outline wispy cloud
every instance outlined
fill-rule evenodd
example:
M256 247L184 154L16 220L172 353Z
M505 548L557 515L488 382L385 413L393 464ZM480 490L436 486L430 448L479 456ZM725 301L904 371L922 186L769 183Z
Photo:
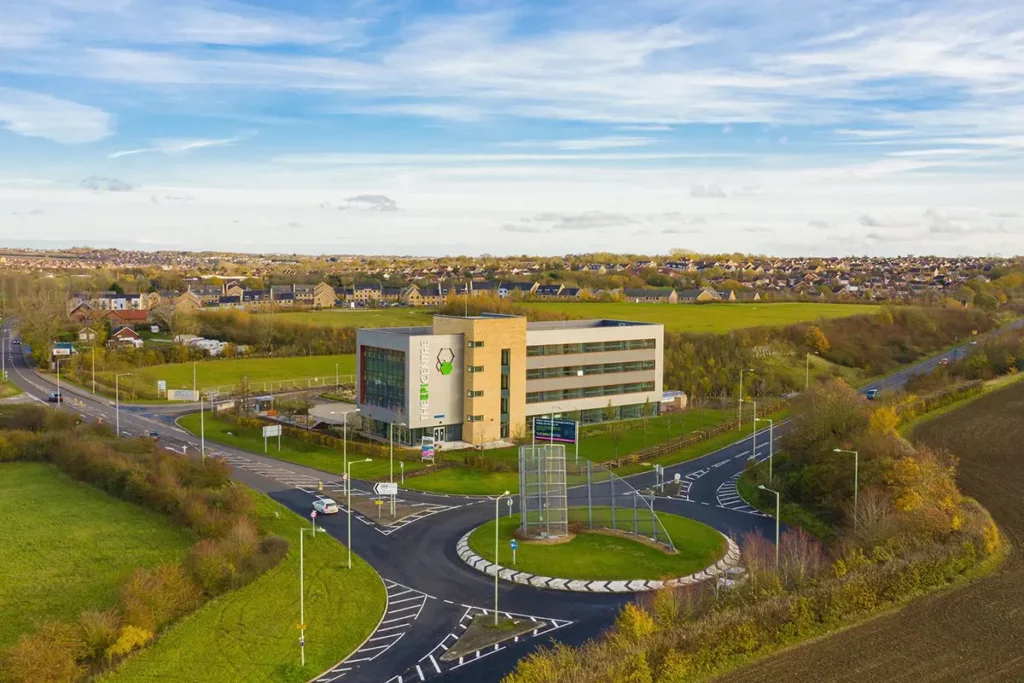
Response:
M62 143L75 144L93 142L109 136L113 130L114 120L112 115L100 109L51 96L22 90L0 87L0 125L13 132L26 136L43 138Z
M552 148L564 151L581 151L641 147L653 144L658 140L652 137L636 136L604 136L591 138L553 140L524 140L499 143L500 147L531 148Z
M153 146L149 147L117 151L108 155L108 158L113 159L142 154L155 153L167 155L179 154L194 150L231 145L241 140L241 138L207 139L166 139L154 141Z

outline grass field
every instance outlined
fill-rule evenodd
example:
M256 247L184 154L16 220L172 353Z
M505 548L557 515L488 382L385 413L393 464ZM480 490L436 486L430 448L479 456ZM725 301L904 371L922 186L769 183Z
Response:
M658 516L679 552L670 554L649 545L619 536L586 532L577 534L570 542L554 545L520 542L514 569L550 577L595 580L663 579L685 576L703 569L723 557L727 546L722 536L712 528L689 519L660 512ZM513 567L509 544L520 523L519 515L501 517L499 525L499 565ZM473 551L490 561L494 561L494 520L477 528L470 536L469 544Z
M367 328L384 327L417 326L430 325L435 310L426 308L390 307L388 308L342 309L275 313L264 315L285 321L306 323L319 326Z
M200 389L205 388L237 384L243 376L248 377L256 393L265 390L260 383L304 379L319 377L325 386L333 386L336 363L343 383L355 372L355 354L329 356L303 356L272 358L247 358L199 361L196 367L197 384ZM191 389L193 385L193 363L177 363L159 365L135 369L131 377L121 377L120 384L122 393L132 386L137 386L148 392L155 392L158 380L166 380L168 389ZM109 382L113 385L113 375L107 372ZM97 373L98 378L104 373Z
M345 569L346 551L342 544L325 533L305 537L304 564L305 576L306 668L299 667L298 624L299 528L309 522L267 497L253 492L256 508L267 529L290 540L291 550L281 563L248 586L214 600L170 628L159 640L101 679L109 683L190 682L194 681L253 682L303 682L313 678L356 649L377 625L385 606L385 588L372 568L356 556L351 570Z
M576 318L606 318L665 324L666 329L675 331L721 333L748 327L763 326L781 326L799 322L876 312L877 306L861 304L778 303L676 305L647 303L607 302L539 302L525 304L540 311L562 312Z
M116 603L121 583L139 566L149 567L177 559L196 541L192 534L157 513L114 498L87 485L75 482L50 465L39 463L7 463L0 466L0 561L0 648L14 643L20 634L31 632L42 622L50 619L73 620L85 609L104 609Z
M339 475L343 473L343 452L283 436L281 440L282 451L277 451L277 439L269 439L267 456ZM240 428L211 417L208 412L205 421L205 437L208 442L216 442L260 454L264 453L264 440L258 428ZM362 462L351 467L353 478L372 481L386 481L389 474L390 462L385 458L376 458L369 462ZM200 413L192 413L179 419L177 423L197 436L200 432ZM411 472L423 467L419 461L405 463L405 472ZM349 460L363 460L367 456L349 452ZM397 458L394 464L396 481L401 470Z
M24 393L21 388L9 381L0 380L0 399L12 397Z

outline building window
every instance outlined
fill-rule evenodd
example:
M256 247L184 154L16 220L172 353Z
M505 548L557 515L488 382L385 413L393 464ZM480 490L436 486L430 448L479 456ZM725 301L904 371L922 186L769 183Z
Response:
M403 411L406 397L405 372L405 353L402 351L363 345L360 349L360 396L362 403L398 412Z
M471 373L480 373L484 371L484 366L467 366L466 372Z
M586 353L609 352L629 350L650 349L656 348L656 339L636 339L632 340L626 340L549 345L541 346L527 346L527 357L563 355Z
M510 365L510 349L501 349L501 364L504 368Z
M472 398L477 397L481 397L485 394L483 390L469 390L466 392L466 396Z
M510 426L507 422L500 425L500 438L506 439L510 437Z
M467 415L466 420L468 422L481 422L485 419L483 415Z
M467 348L484 348L484 341L467 340Z
M538 403L581 398L591 398L635 393L652 392L655 388L655 382L642 382L626 384L614 384L590 387L534 392L528 392L526 396L526 403Z

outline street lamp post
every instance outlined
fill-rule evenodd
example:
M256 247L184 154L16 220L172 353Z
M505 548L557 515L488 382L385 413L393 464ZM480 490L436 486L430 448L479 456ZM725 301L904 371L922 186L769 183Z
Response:
M773 453L774 449L773 428L773 419L755 417L755 436L756 434L756 422L769 422L769 484L772 484L773 474Z
M778 491L769 488L763 485L759 485L758 488L774 494L776 498L776 530L775 534L776 554L776 568L778 571L780 558L779 548L780 538L779 534L780 526L779 517L780 519L780 495Z
M197 394L197 361L193 361L193 397Z
M346 493L347 498L346 502L347 508L347 533L348 537L347 550L348 555L347 564L348 569L352 569L352 528L351 523L352 519L351 492L351 486L348 486ZM360 462L371 462L371 457L366 459L349 463L346 467L346 479L351 481L351 466Z
M750 459L756 460L757 455L756 452L757 444L756 440L757 428L757 412L756 401L752 400L748 400L740 399L740 407L745 402L751 403L753 405L754 419L752 423L753 427L752 438L752 453Z
M57 358L56 363L56 377L57 399L55 403L55 408L59 409L60 405L62 401L62 397L60 389L60 364L62 359Z
M805 381L805 392L809 387L809 362L811 352L806 352L805 356L806 356Z
M205 424L204 426L205 418L204 414L205 412L203 398L204 397L200 396L200 412L201 434L201 462L205 467Z
M343 471L346 471L348 461L347 460L347 415L352 412L359 412L358 407L355 410L343 412ZM347 491L349 485L347 476L344 482L343 481L345 491Z
M859 455L858 451L835 448L832 450L837 453L849 453L854 455L855 464L854 479L854 531L856 532L857 528L858 492L859 466Z
M300 622L299 626L300 632L300 663L303 668L305 664L304 647L304 635L306 627L304 616L304 547L303 542L305 533L312 530L302 526L300 529ZM314 525L312 531L315 537L315 518Z
M389 482L394 482L393 473L393 465L394 439L393 430L397 423L391 422L389 426L390 454L389 477ZM402 427L406 427L405 422L399 422L396 426Z
M507 489L504 493L495 498L495 551L494 562L495 566L494 591L494 625L498 626L499 588L499 537L499 524L500 518L499 505L499 501L503 498L511 494Z
M339 363L336 363L336 377L335 390L337 393L340 389Z
M742 416L743 388L743 376L744 372L754 372L754 369L741 369L740 372L739 391L738 404L738 421L742 427Z
M119 426L119 377L132 375L132 373L120 373L115 375L115 425L116 435L120 437L121 433Z

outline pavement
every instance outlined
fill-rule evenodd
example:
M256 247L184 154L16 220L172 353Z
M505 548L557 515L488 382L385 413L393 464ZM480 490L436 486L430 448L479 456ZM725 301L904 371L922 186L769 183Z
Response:
M362 515L353 515L351 547L381 575L389 592L389 607L380 625L361 648L315 680L321 682L402 683L431 680L474 683L502 680L523 656L555 640L575 646L597 636L613 623L621 607L636 595L575 593L530 587L507 582L499 583L499 611L535 620L539 627L525 635L447 663L439 658L472 616L494 608L494 580L463 563L456 550L459 538L495 516L491 498L430 494L402 489L398 497L420 511L400 523L384 528ZM766 428L717 451L663 470L668 481L678 474L682 483L676 496L656 496L655 509L701 521L737 541L746 533L774 534L774 520L747 505L736 493L735 482L750 458L767 459L771 449ZM318 495L328 495L343 504L343 484L336 475L217 444L206 444L206 455L230 461L234 479L268 495L304 517ZM173 422L177 416L195 406L122 405L117 415L110 399L62 387L67 400L60 408L73 411L87 420L120 425L121 436L132 437L154 430L165 448L198 458L201 442ZM21 345L7 345L9 378L24 390L27 399L44 403L55 387L48 377L38 374L21 354ZM899 387L912 375L932 370L951 349L867 386L884 390ZM318 523L341 542L348 542L345 514L318 517ZM650 471L624 478L637 490L655 486L655 472ZM373 482L352 481L354 495L366 495L372 490ZM774 442L786 435L787 421L774 426ZM586 493L578 487L569 491L570 500ZM970 348L966 343L954 352L967 353ZM10 319L1 326L10 331Z

